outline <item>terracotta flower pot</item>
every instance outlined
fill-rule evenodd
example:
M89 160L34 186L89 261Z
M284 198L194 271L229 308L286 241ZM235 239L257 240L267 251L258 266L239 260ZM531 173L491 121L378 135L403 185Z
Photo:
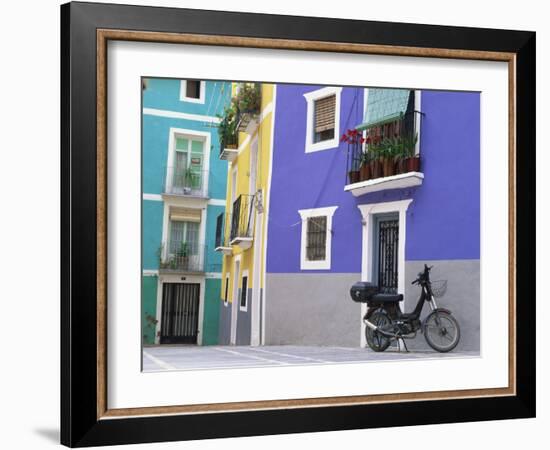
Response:
M349 182L351 184L356 183L360 181L360 171L353 170L355 171L350 171L348 172Z
M380 178L382 175L381 164L379 160L375 159L370 162L370 165L371 179Z
M383 163L383 176L386 177L394 175L394 163L393 158L384 158Z
M366 163L368 164L363 164L360 169L360 180L363 181L367 180L371 178L371 169L370 164Z
M399 158L398 159L396 166L398 169L396 173L403 174L401 173L405 173L408 171L407 166L407 158L401 158L403 157Z
M413 158L407 158L407 171L410 172L419 172L420 170L420 158L416 157L411 157Z

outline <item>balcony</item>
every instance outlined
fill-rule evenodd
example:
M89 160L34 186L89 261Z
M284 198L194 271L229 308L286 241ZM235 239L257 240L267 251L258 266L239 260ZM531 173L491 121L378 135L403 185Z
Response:
M348 146L346 181L344 190L357 197L370 193L384 190L408 188L422 185L424 175L421 171L421 158L418 134L420 128L421 112L414 111L409 113L387 118L384 120L369 124L350 131L342 137L342 141L347 142Z
M174 273L201 274L205 272L205 262L206 246L192 243L182 242L180 243L171 243L167 246L163 245L160 250L159 273ZM163 248L166 248L166 254L163 255Z
M220 137L220 152L219 157L223 160L228 160L226 161L231 162L236 158L238 154L238 138L236 133L231 134L226 134Z
M240 195L233 204L233 211L231 217L231 227L229 241L229 245L237 245L243 249L247 249L251 247L253 240L254 214L254 195Z
M203 170L184 169L176 167L168 167L165 172L165 178L163 182L163 192L169 195L189 197L204 198L208 197L207 175L209 171Z
M261 84L257 83L242 83L239 87L233 101L237 108L237 127L238 131L252 134L254 130L258 125L261 106Z
M215 245L215 251L223 253L225 255L232 255L232 246L229 244L228 233L226 233L226 225L231 223L231 215L228 213L222 213L218 215L216 222Z

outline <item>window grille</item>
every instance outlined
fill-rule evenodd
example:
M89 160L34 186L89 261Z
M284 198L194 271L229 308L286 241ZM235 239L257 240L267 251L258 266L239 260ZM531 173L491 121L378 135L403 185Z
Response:
M327 226L327 216L319 216L317 217L311 217L307 219L307 243L306 250L307 260L312 261L326 260L326 248Z

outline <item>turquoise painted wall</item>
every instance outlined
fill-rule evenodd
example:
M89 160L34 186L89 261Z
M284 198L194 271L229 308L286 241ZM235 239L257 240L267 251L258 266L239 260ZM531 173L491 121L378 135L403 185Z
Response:
M219 159L220 150L217 127L206 121L142 114L142 190L144 194L162 195L166 167L172 165L167 161L170 132L170 128L176 128L211 133L211 145L209 151L209 175L208 198L222 200L225 205L227 176L227 162ZM147 87L143 92L143 107L170 112L209 116L214 117L220 115L231 99L231 82L206 82L205 104L180 101L180 81L169 79L148 79ZM142 200L142 270L158 270L158 252L162 239L164 201ZM206 345L218 343L220 279L206 278L205 283L205 312L203 324L203 343ZM156 313L157 277L142 277L142 310L144 343L150 344L154 343L154 328L150 324ZM217 216L225 210L224 206L208 205L206 217L206 239L205 272L221 272L222 255L215 252L215 233Z
M207 248L206 265L206 272L221 272L222 264L222 254L219 252L215 252L215 242L216 222L218 215L225 211L225 207L223 206L208 205L207 210L206 233L206 244Z
M164 180L166 167L172 165L167 162L170 128L177 128L211 133L211 141L209 171L209 198L225 199L227 175L227 162L219 159L220 146L218 137L217 128L203 122L197 121L162 117L144 114L143 119L143 126L142 145L145 150L142 157L143 185L143 192L153 194L161 194Z
M205 89L205 104L180 101L180 80L172 79L152 78L147 81L147 89L144 90L143 101L144 107L149 108L204 115L215 117L223 112L223 106L228 103L231 97L231 83L220 81L207 81Z
M218 344L219 309L219 302L221 287L221 279L207 279L205 281L204 313L202 345L214 345Z
M142 278L142 336L143 344L154 344L156 325L156 311L157 287L158 277L154 276L146 276Z
M142 269L147 270L157 270L159 266L159 261L158 252L162 239L163 204L164 202L158 201L142 200Z

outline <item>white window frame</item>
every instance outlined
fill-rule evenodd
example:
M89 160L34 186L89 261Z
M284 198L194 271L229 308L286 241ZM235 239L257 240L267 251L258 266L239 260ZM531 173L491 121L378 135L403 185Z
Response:
M192 80L195 81L200 81L200 94L199 98L187 97L186 93L187 91L187 80L180 80L180 98L179 96L180 101L191 103L204 104L205 102L205 81L201 80Z
M246 303L244 307L241 305L242 293L242 289L243 287L242 282L244 277L248 278L247 279L247 288L246 290L248 291L250 284L249 270L247 269L242 271L240 279L241 289L241 295L239 299L238 298L239 306L239 310L243 312L247 312L249 301L248 294L246 291Z
M340 132L340 113L341 95L342 87L334 87L330 86L303 94L307 103L306 134L305 149L305 153L309 153L319 151L336 148L339 146ZM334 136L332 139L314 143L314 123L315 101L334 95L335 95L335 117Z
M182 207L201 210L201 217L199 231L199 252L204 259L204 244L206 241L206 218L207 208L202 204L194 204L187 202L185 198L181 199L177 198L165 198L164 201L163 214L162 237L161 243L165 244L162 248L162 259L166 259L169 255L170 222L171 224L170 215L170 207Z
M191 140L203 141L203 162L201 171L202 181L202 191L208 195L209 181L209 171L211 140L211 133L201 131L171 127L169 130L168 149L167 154L166 171L165 192L170 192L172 187L170 178L168 174L169 167L175 166L176 138L184 138Z
M301 270L329 270L331 267L331 254L332 232L332 222L333 216L338 206L334 206L330 207L326 207L309 209L298 210L302 220L301 239L300 266ZM311 261L307 260L307 222L309 218L323 216L327 217L327 228L325 246L325 259L321 260Z

